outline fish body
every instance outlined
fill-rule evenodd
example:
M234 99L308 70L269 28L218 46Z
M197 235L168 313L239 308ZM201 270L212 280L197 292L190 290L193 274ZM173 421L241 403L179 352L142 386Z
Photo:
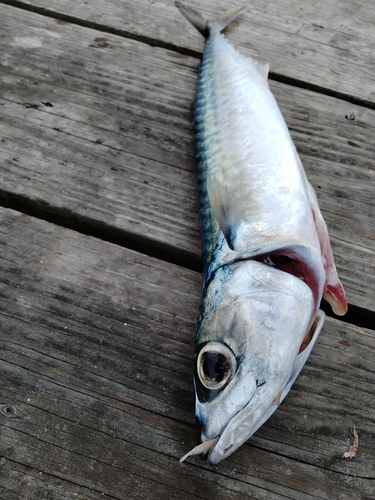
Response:
M204 270L201 305L198 320L194 382L196 395L196 414L199 425L201 445L186 455L204 452L210 463L214 465L232 453L266 421L285 397L308 357L324 322L324 313L318 309L323 295L337 314L344 314L347 307L344 291L337 275L326 227L313 189L309 183L283 117L267 82L268 66L242 56L221 36L221 30L242 12L242 8L227 13L213 21L206 21L195 11L176 2L177 7L206 38L206 42L196 90L195 125L199 212L201 227Z

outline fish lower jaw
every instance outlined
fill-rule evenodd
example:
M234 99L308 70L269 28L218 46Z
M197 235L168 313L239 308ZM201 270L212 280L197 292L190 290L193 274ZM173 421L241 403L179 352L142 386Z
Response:
M201 458L209 463L209 465L216 465L220 462L230 454L230 450L233 446L235 444L234 441L231 443L224 449L215 450L215 448L220 439L220 434L214 438L210 439L202 439L202 443L194 448L190 453L191 455L196 454L194 450L196 450L200 447L207 445L204 450L199 451L199 454L201 454Z
M209 452L207 458L207 462L211 465L216 465L219 463L237 449L237 446L232 452L231 450L235 444L234 440L232 443L231 443L225 448L221 450L215 450L215 447Z
M251 400L246 406L233 417L221 431L214 446L211 447L206 458L210 465L216 465L234 452L255 433L274 412L280 404L280 398L278 391L275 396L267 398L268 403L264 404L257 404L252 408L255 401ZM203 430L201 438L205 437ZM251 409L251 412L247 411Z
M232 420L232 418L220 431L215 437L210 437L205 434L203 429L201 436L201 443L215 443L206 452L202 453L202 458L207 461L210 465L216 465L235 451L243 443L236 443L235 432L231 432L229 438L228 442L223 447L220 441L223 435L230 424ZM226 432L226 439L228 439L228 436Z

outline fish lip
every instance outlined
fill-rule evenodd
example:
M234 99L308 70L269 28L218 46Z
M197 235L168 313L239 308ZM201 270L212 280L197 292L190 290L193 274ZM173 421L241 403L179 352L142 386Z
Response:
M223 451L224 452L216 452L219 456L217 460L212 460L212 454L214 454L215 450L220 442L220 438L221 439L224 432L228 425L229 425L230 421L229 421L227 425L223 428L221 434L217 435L216 437L217 441L215 445L208 451L204 453L201 454L201 459L207 461L208 464L212 466L216 465L227 456L227 452L234 446L235 442L232 443L226 447ZM220 459L220 455L222 455L221 457Z
M227 452L233 447L235 443L230 444L230 445L223 450L223 454L222 457L217 460L212 460L211 456L220 440L221 436L222 435L218 436L218 440L214 447L206 453L206 455L203 459L207 461L209 465L213 466L216 465L227 456Z
M200 458L205 461L207 461L210 465L214 465L217 463L210 461L210 457L219 442L224 431L229 424L232 419L221 429L221 433L215 436L215 438L209 438L212 439L216 439L217 441L213 447L207 451L200 454ZM198 445L209 440L204 433L205 426L197 416L196 419L196 423L197 439L196 441ZM206 439L203 442L202 437L203 433ZM238 415L239 411L238 413L234 416Z

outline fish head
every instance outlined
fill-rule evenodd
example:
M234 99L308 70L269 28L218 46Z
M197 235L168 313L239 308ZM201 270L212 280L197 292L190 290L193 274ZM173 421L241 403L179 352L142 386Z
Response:
M228 456L240 446L270 417L287 393L307 358L313 343L301 354L300 348L306 335L314 321L315 311L313 295L309 287L297 277L253 260L246 260L221 267L208 286L203 301L197 336L197 342L194 381L196 397L196 412L201 442L212 442L212 446L206 455L209 463L216 464Z

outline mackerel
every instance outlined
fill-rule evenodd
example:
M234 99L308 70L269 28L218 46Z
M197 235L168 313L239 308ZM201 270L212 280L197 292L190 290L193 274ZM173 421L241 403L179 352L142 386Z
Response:
M324 322L324 314L319 308L322 296L328 301L336 314L345 314L347 305L344 291L336 271L326 225L321 214L315 193L307 178L286 124L275 99L268 86L268 65L242 56L221 36L221 31L243 11L244 6L228 12L212 21L204 19L197 11L176 2L179 11L207 38L198 79L195 108L195 135L198 194L204 268L201 305L198 319L194 381L200 445L184 456L203 453L211 464L216 464L236 450L268 419L285 397L306 361L316 341Z

